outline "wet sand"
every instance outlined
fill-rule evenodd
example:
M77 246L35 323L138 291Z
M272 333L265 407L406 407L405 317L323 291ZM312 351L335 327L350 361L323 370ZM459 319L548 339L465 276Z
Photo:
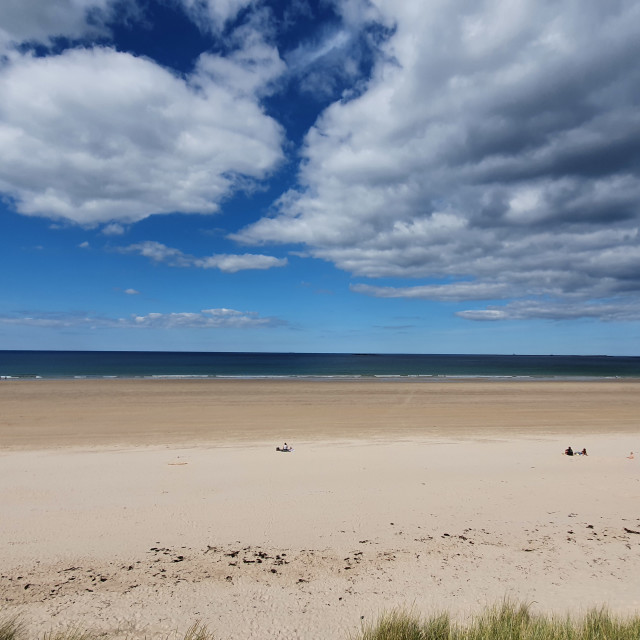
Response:
M57 447L261 442L384 439L423 437L479 437L510 434L549 435L560 433L638 433L640 422L640 381L489 381L467 380L412 381L392 380L202 380L49 380L0 382L0 425L3 448L53 448Z

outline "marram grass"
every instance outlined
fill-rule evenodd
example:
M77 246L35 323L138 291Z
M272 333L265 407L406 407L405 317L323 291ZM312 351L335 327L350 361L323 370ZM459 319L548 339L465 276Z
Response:
M42 640L96 640L95 635L85 629L74 625L65 630L48 632L42 635Z
M375 624L364 626L359 634L352 636L350 640L640 640L640 616L625 618L613 616L605 609L590 610L583 618L553 617L531 613L528 606L507 602L487 609L465 624L454 623L447 612L423 620L415 614L400 610L384 614ZM0 618L0 640L109 640L108 634L94 634L76 625L70 627L65 631L57 631L38 636L29 635L25 626L17 617ZM205 624L196 621L185 633L181 640L216 640L217 636L210 632ZM182 637L176 634L167 636L166 640L177 640Z
M24 629L24 627L15 615L14 617L0 618L0 640L17 640L21 635Z
M77 625L71 625L65 630L46 632L39 636L34 636L27 633L26 627L18 617L0 618L0 640L109 640L109 634L95 633ZM214 634L210 632L205 624L199 621L190 626L183 637L176 634L167 636L166 640L216 640Z
M184 637L184 640L215 640L214 636L208 629L206 625L200 622L196 622L188 629Z
M580 619L552 617L532 614L526 605L517 605L507 602L486 610L466 624L454 624L446 613L423 620L411 613L396 611L383 615L375 624L364 627L355 640L640 640L640 616L624 619L612 616L605 609L593 610Z

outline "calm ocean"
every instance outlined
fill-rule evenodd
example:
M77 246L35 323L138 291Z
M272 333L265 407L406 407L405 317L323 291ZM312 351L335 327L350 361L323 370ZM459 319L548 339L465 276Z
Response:
M344 377L483 377L584 378L640 377L640 357L480 355L336 354L168 352L61 351L0 351L0 377L67 378L85 377L98 378L131 378L180 377L233 378L304 377L321 378Z

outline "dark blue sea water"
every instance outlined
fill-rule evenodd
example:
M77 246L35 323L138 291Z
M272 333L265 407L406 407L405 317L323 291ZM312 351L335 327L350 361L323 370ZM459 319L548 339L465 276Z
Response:
M357 354L250 353L67 351L0 351L0 377L69 378L81 377L102 378L108 377L125 378L180 377L233 378L302 377L326 378L339 377L483 377L585 378L640 377L640 357L483 355Z

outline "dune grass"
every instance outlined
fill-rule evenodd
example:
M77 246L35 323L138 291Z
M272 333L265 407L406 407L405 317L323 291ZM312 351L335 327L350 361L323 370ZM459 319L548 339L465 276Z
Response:
M46 633L42 636L42 640L95 640L96 635L87 630L77 626L72 626L64 630L53 631Z
M464 624L453 622L448 613L442 613L423 620L413 613L399 610L385 614L374 624L364 626L358 635L352 636L351 640L640 640L640 615L624 619L612 615L604 609L591 610L582 618L553 617L531 613L530 608L526 605L506 602L487 609ZM77 626L71 626L67 630L48 633L40 636L40 640L107 640L109 635L92 633ZM25 627L17 617L0 619L0 640L38 640L28 634ZM184 635L182 640L216 640L214 636L202 622L195 622ZM167 640L176 640L180 635L167 636Z
M71 625L67 629L47 632L38 638L41 640L108 640L108 635L94 633L77 625ZM34 637L27 633L26 627L18 617L11 617L7 618L0 618L0 640L32 640ZM210 632L204 623L198 621L191 625L183 636L182 640L216 640L214 634ZM176 640L180 637L177 633L171 636L168 636L166 640Z
M12 617L0 618L0 640L18 640L24 630L24 627L17 617Z
M184 637L184 640L215 640L214 636L208 629L206 625L200 622L196 622L188 629Z
M506 602L488 609L464 625L452 622L447 612L424 620L411 613L396 611L384 615L374 624L363 628L355 640L640 640L640 616L624 619L614 617L604 609L590 611L581 619L562 618L531 614L528 606Z

